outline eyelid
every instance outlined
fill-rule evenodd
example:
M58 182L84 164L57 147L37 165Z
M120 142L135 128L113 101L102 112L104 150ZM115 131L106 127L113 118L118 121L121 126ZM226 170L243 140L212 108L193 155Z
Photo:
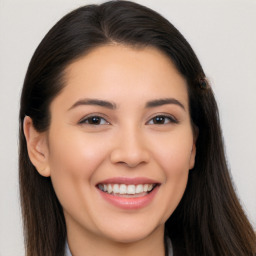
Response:
M90 114L89 114L80 119L78 122L79 125L88 125L97 126L104 125L108 125L112 124L108 121L108 117L105 116L105 114L99 113L92 113ZM175 117L172 115L168 113L158 113L151 116L146 123L146 125L161 125L174 124L178 124L179 122L179 120ZM168 123L158 124L150 123L155 117L162 117L168 119L169 119L169 121ZM89 118L91 118L94 117L100 118L100 119L105 121L105 123L103 124L91 124L87 122Z
M152 116L150 118L146 123L146 124L151 125L166 125L171 123L172 124L178 124L179 122L179 120L177 118L170 114L164 113L159 113L155 114ZM151 121L155 118L157 117L162 117L166 118L170 120L171 121L166 124L150 124Z
M105 115L98 113L94 113L87 115L82 118L78 121L78 124L83 125L92 125L96 126L103 125L109 125L110 123L105 116ZM94 124L86 123L86 120L87 122L89 118L93 118L91 117L97 117L105 121L107 123L101 124Z

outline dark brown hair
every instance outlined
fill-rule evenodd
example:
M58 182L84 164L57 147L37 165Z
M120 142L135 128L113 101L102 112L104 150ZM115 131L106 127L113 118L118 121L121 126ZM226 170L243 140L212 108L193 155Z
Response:
M99 5L88 5L75 10L64 17L49 31L36 50L29 65L25 79L21 98L20 113L20 154L19 159L20 177L20 190L24 229L26 256L63 256L66 237L66 228L62 208L56 196L51 183L51 179L40 176L30 161L28 154L23 128L23 120L26 115L31 116L35 128L40 132L48 130L51 118L49 110L50 103L61 91L65 85L63 78L67 66L72 62L98 46L107 44L116 43L140 47L153 46L166 54L172 60L180 74L187 80L191 120L199 131L197 142L197 153L195 166L190 172L187 187L181 202L166 223L165 235L170 237L174 248L174 255L213 255L244 255L248 256L256 254L256 241L255 234L242 209L233 188L226 162L223 145L217 106L211 89L205 78L204 72L193 50L177 29L159 14L143 6L127 1L112 1Z

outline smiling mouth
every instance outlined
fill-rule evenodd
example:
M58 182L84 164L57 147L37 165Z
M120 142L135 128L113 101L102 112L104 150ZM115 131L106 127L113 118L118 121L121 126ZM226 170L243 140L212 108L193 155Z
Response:
M158 184L128 184L130 185L122 184L98 184L97 186L101 191L115 196L124 197L130 197L128 198L135 197L141 197L146 195L150 193L154 190L157 185Z

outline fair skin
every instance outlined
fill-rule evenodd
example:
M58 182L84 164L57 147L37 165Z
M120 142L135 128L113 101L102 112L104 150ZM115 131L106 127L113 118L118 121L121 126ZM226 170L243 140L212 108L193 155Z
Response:
M194 165L196 150L194 136L189 113L188 98L185 79L179 74L169 58L155 48L149 47L138 49L116 44L98 47L68 66L66 70L65 87L50 105L51 123L48 132L38 133L33 127L32 120L27 116L24 121L24 128L30 159L41 175L51 178L57 196L63 208L67 227L68 242L73 256L109 255L142 256L157 255L164 256L164 224L179 203L186 187L189 171ZM115 184L120 188L120 183L127 189L124 194L120 192L102 191L104 187ZM152 191L141 191L144 186L151 187ZM128 193L128 185L132 192Z

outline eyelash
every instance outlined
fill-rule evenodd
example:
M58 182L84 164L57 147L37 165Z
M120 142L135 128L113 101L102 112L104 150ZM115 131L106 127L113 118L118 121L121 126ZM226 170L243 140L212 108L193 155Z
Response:
M172 116L170 115L160 114L162 115L157 115L150 119L147 123L147 124L152 125L166 125L170 123L177 124L178 124L178 120ZM160 121L160 123L154 123L154 121Z
M167 115L161 114L163 115L157 115L150 119L146 124L149 125L165 125L171 123L177 124L178 122L178 120L172 116L171 115ZM94 126L103 125L108 125L110 124L106 119L101 116L97 115L93 115L93 116L86 117L79 121L79 124L94 125ZM156 123L159 122L160 120L160 123ZM102 123L103 122L105 123Z
M107 121L106 120L106 119L102 117L97 115L95 115L87 117L83 118L80 122L79 120L79 124L93 125L95 126L100 125L104 125L108 124L106 125L111 124ZM97 123L98 120L99 121L101 122L99 123ZM101 123L103 120L104 124ZM93 123L95 121L96 123Z

